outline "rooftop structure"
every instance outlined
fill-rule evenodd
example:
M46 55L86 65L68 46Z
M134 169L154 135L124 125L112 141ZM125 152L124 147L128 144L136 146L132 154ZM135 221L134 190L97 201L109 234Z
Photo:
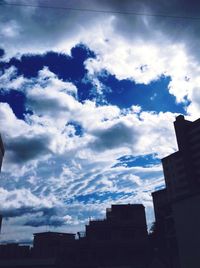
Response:
M200 191L200 119L193 122L186 120L183 115L179 115L174 123L175 130L178 146L178 151L162 159L164 173L166 185L169 197L172 201L195 193Z
M200 119L193 121L186 120L183 115L179 115L175 120L174 125L178 147L178 151L162 159L163 168L166 185L166 189L161 191L154 192L152 195L153 197L157 230L159 237L163 236L162 241L165 241L165 252L168 252L169 258L171 260L170 267L179 267L180 263L182 268L198 268L200 265L199 246L200 248L200 235L199 231L200 219L200 141Z
M96 240L103 241L101 240L118 241L131 241L134 245L134 243L138 245L140 242L143 243L147 236L147 227L146 223L145 210L143 205L139 204L130 204L126 205L120 204L122 205L112 205L111 208L107 209L106 214L106 219L100 221L98 220L90 221L86 228L86 237L90 240Z
M75 241L75 234L69 233L49 232L44 232L40 233L35 233L34 235L33 248L33 256L38 257L36 258L45 257L53 257L62 255L63 253L66 249L71 247L71 246Z
M86 233L85 240L88 247L88 251L90 256L89 259L95 263L102 267L107 265L114 266L127 265L127 266L131 264L135 267L144 267L145 258L147 251L147 244L148 238L146 221L145 212L144 206L140 204L121 204L119 205L113 205L108 209L106 211L106 219L102 220L94 220L90 221L88 225L86 225Z

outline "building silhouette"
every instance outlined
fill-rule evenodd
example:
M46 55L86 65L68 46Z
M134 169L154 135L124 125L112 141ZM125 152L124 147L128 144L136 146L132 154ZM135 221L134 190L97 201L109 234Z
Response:
M193 122L186 120L183 115L179 115L174 123L175 130L178 146L178 151L162 159L163 168L165 179L167 189L170 200L177 200L198 192L200 192L200 119Z
M124 205L122 204L120 205L113 205L106 210L106 219L102 220L95 220L89 221L89 223L86 227L86 233L85 240L88 246L89 251L90 255L89 259L98 266L115 265L115 266L126 265L135 265L140 267L145 267L145 261L146 261L143 257L147 255L147 249L148 237L146 219L144 206L140 204L128 204Z
M195 268L200 267L200 256L199 252L200 244L200 232L199 228L200 224L200 119L192 122L185 120L183 116L178 116L175 122L175 127L179 151L178 150L179 155L176 160L178 159L180 165L179 176L177 175L175 183L172 179L171 185L167 186L169 190L169 195L171 199L178 245L181 265L181 268L188 268L190 267ZM167 166L163 165L165 174ZM166 184L170 180L166 179ZM175 194L173 194L173 187L174 189Z
M21 245L17 244L19 243L10 243L8 244L1 244L0 247L0 258L4 260L8 259L11 260L13 259L14 260L18 259L27 258L30 256L30 248L29 246Z
M70 253L73 247L74 247L75 239L75 234L69 233L49 232L44 232L40 233L35 233L34 236L32 252L32 257L41 258L56 257L61 256L64 254L66 255L70 250Z
M174 217L172 209L172 205L168 197L167 189L166 188L152 193L154 209L155 217L155 222L153 235L152 240L153 238L153 243L152 247L157 250L157 255L166 264L166 268L180 268L178 247L174 221Z
M186 120L183 115L179 115L174 123L175 130L178 147L178 151L162 159L164 175L166 185L166 189L152 193L155 212L156 223L155 221L156 230L155 235L157 239L156 243L160 251L160 255L165 254L170 261L170 267L193 268L200 267L200 256L199 252L200 244L200 232L199 228L200 224L200 119L193 122Z
M61 268L67 267L72 268L76 268L125 267L131 267L147 268L149 263L149 254L148 237L144 205L139 204L127 204L122 205L112 205L106 212L106 218L101 220L90 220L87 226L84 234L79 233L78 237L75 240L75 234L67 233L50 232L34 233L33 247L29 248L15 244L11 244L1 245L0 250L0 267L14 267L16 268L24 266L34 268L44 267Z
M52 232L35 233L32 247L21 245L14 243L0 245L0 267L6 267L19 268L23 267L38 268L43 267L50 268L168 268L200 268L200 256L199 252L200 246L200 139L200 119L193 122L185 120L184 116L179 115L174 123L178 147L178 151L163 158L162 162L166 187L152 193L153 203L155 215L155 222L150 233L148 235L145 212L145 207L141 204L115 204L106 210L106 217L102 219L90 220L85 228L85 232L78 232L77 234ZM0 140L1 155L1 164L4 153L2 140Z

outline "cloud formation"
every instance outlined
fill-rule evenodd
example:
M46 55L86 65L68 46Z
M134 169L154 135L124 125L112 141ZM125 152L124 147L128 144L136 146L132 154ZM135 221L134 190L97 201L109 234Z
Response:
M2 204L9 204L8 199L15 201L15 205L1 208L9 224L28 226L39 228L47 224L56 228L64 226L76 225L77 229L83 227L88 215L103 215L104 209L113 202L144 202L148 208L152 208L150 192L155 187L161 187L163 182L160 167L117 167L117 160L120 156L128 154L139 155L154 153L158 156L163 156L168 152L172 152L175 146L171 141L173 137L171 126L175 116L171 113L155 113L143 112L139 106L134 106L124 111L113 105L97 105L94 100L88 100L84 102L79 101L77 95L77 88L72 82L64 81L45 67L38 72L37 77L25 78L21 75L15 75L12 80L11 76L18 70L8 68L2 76L6 77L4 91L8 93L11 89L22 93L26 96L25 107L29 112L25 114L24 118L17 118L8 103L1 103L0 123L6 127L2 129L6 150L2 182L2 195L5 199ZM74 121L81 125L83 134L76 133ZM39 205L40 198L54 202L49 204ZM81 205L87 203L90 212L85 211ZM151 181L152 175L157 182L154 186ZM78 218L76 209L80 211ZM22 83L17 83L19 78Z
M182 109L190 119L197 119L200 110L199 77L200 60L199 55L199 20L193 20L169 18L163 16L147 16L156 14L199 17L196 1L192 4L187 1L174 1L170 3L163 1L90 1L68 1L68 6L98 10L124 11L141 13L149 15L132 15L102 12L71 11L55 9L44 9L37 7L45 2L38 0L33 3L36 7L22 7L1 5L0 18L0 36L2 41L0 51L0 125L6 151L0 185L1 210L6 218L3 232L3 240L14 239L18 229L22 239L31 240L31 232L40 231L46 225L55 226L56 230L81 230L89 217L104 217L105 208L116 202L123 203L142 202L147 206L148 222L152 220L152 212L151 191L163 187L163 175L158 159L175 151L176 147L173 124L177 112L146 109L141 99L145 99L147 95L134 95L138 85L144 85L147 91L149 84L158 81L161 93L163 90L162 78L168 78L166 94L173 96L177 104L182 105ZM119 86L116 98L122 98L123 86L116 83L123 80L135 85L125 90L134 90L132 104L125 107L110 104L105 93L111 91L115 93L116 86L108 85L100 78L110 76L115 78L115 85ZM55 3L47 0L44 5L67 6L65 1L60 0ZM137 157L140 161L130 162L126 166L121 159ZM150 102L158 96L152 89L152 95L145 102ZM156 159L144 162L144 157L150 154ZM17 103L14 92L21 95L21 102ZM9 0L5 0L1 3L14 3ZM16 232L12 234L11 229L15 228Z

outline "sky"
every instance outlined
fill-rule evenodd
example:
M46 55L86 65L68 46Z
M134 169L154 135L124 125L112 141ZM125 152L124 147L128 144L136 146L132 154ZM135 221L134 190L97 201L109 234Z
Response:
M48 0L0 0L0 132L4 141L5 153L0 180L0 211L4 216L0 241L14 241L24 243L31 243L33 233L45 231L74 232L81 231L90 219L104 219L105 209L113 204L141 203L145 205L147 221L149 228L154 220L151 192L165 187L160 159L176 151L177 147L173 125L176 115L183 114L188 120L196 120L200 113L200 53L199 40L200 14L197 1L187 1L103 0L57 0L56 2Z

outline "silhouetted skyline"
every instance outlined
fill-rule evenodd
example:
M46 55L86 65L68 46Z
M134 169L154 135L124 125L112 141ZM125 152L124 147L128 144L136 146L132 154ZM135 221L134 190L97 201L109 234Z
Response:
M200 145L200 119L193 122L186 120L183 115L178 115L174 123L178 147L178 151L162 159L163 168L166 184L166 188L156 191L152 193L155 216L155 221L148 234L147 227L145 208L142 204L114 204L109 208L106 209L106 218L90 220L85 227L85 232L72 233L60 232L50 232L50 231L34 233L33 247L21 245L16 243L0 244L0 267L10 267L17 268L23 266L35 268L44 267L60 268L68 267L73 268L96 267L116 267L165 268L198 268L200 264L199 250L200 240L199 223L200 225L200 213L199 168L199 164L200 154L198 149Z

